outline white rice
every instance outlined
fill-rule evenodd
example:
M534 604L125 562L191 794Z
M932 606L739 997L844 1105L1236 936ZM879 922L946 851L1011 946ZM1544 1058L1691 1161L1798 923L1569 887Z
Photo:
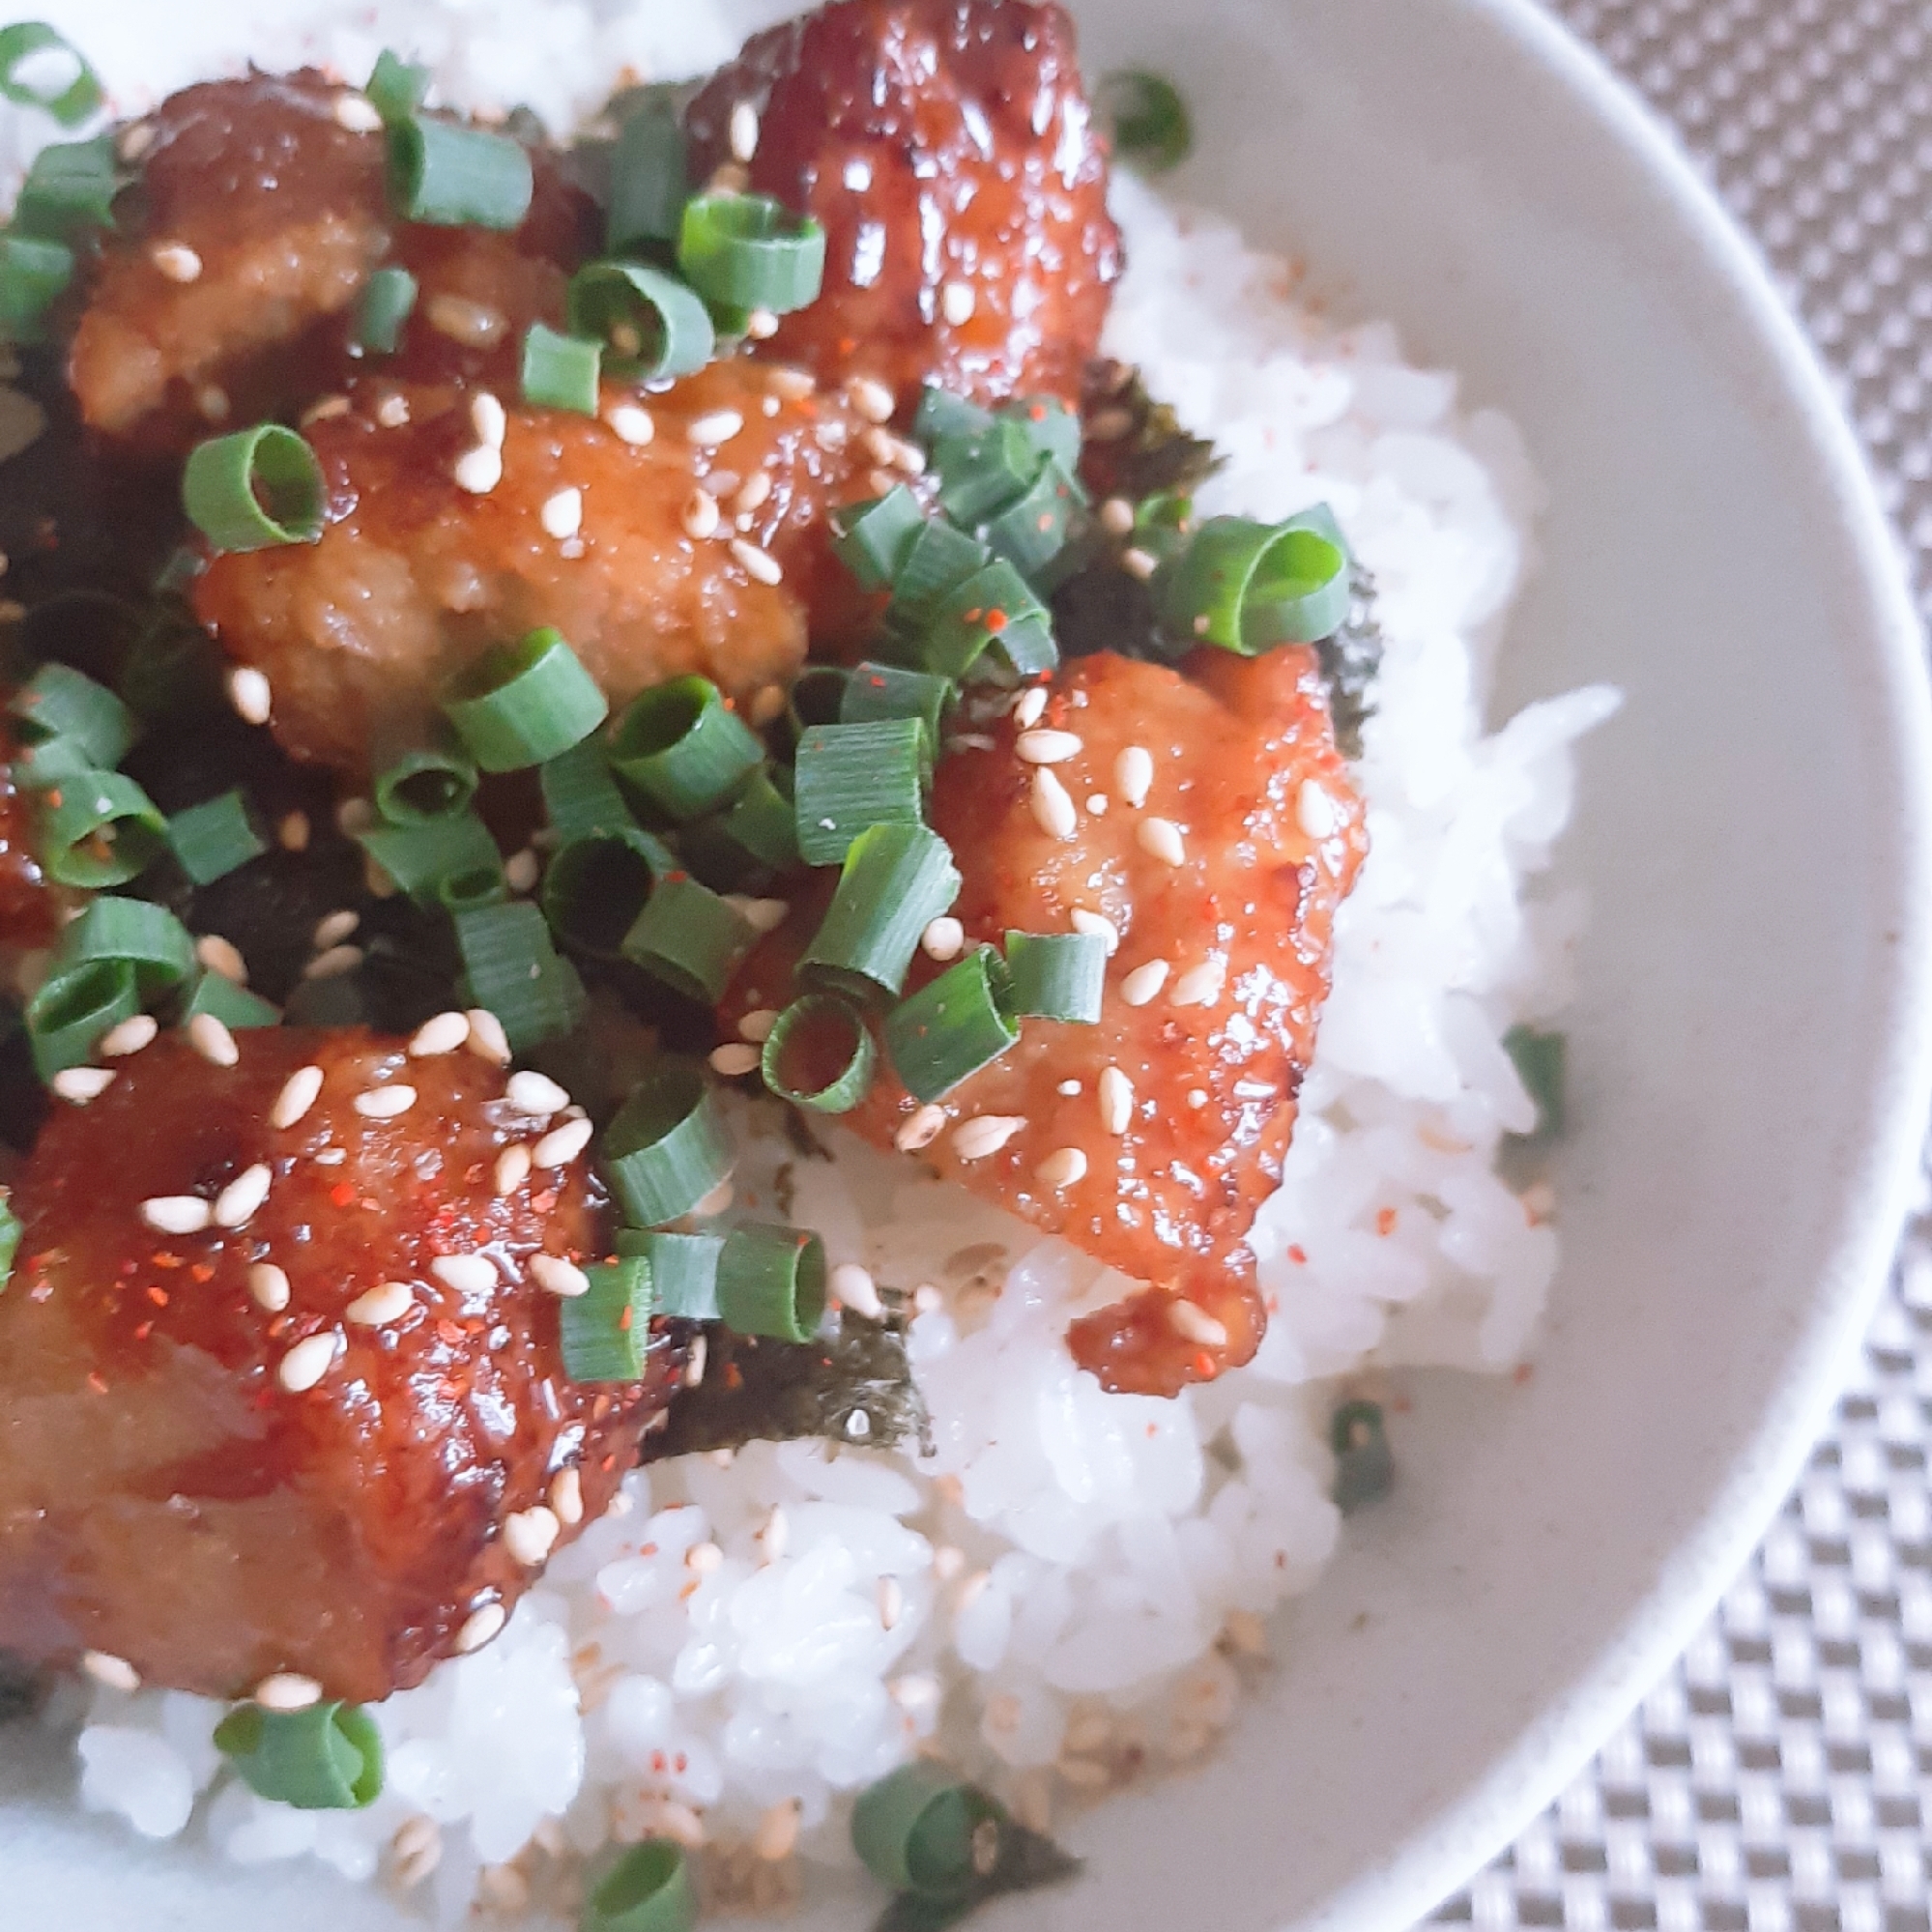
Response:
M259 1800L224 1775L208 1737L221 1706L181 1694L67 1687L48 1721L79 1728L80 1799L158 1839L194 1831L243 1863L313 1855L353 1879L417 1880L444 1920L459 1920L477 1892L509 1911L578 1853L654 1831L704 1831L711 1880L767 1906L786 1903L808 1867L851 1864L844 1821L851 1794L925 1744L988 1778L1041 1823L1130 1773L1197 1755L1234 1714L1237 1660L1261 1639L1258 1621L1315 1580L1340 1533L1322 1427L1339 1378L1412 1362L1505 1371L1527 1348L1558 1261L1548 1203L1519 1199L1494 1173L1498 1140L1535 1118L1500 1036L1561 1011L1584 909L1576 892L1527 896L1570 813L1572 741L1618 706L1600 686L1531 706L1486 737L1480 718L1489 654L1527 562L1538 489L1515 429L1494 411L1457 412L1455 376L1408 365L1388 324L1338 331L1293 302L1288 272L1218 220L1179 216L1126 179L1114 190L1131 258L1107 342L1230 458L1200 505L1274 517L1326 500L1377 580L1388 650L1356 775L1369 804L1371 855L1337 924L1335 981L1285 1175L1254 1234L1276 1318L1254 1365L1174 1401L1109 1395L1074 1369L1060 1338L1073 1313L1116 1298L1126 1285L1072 1250L845 1139L837 1162L797 1165L795 1215L883 1283L924 1293L910 1346L936 1432L932 1459L797 1444L659 1466L629 1478L621 1506L557 1561L495 1644L375 1711L390 1755L387 1790L367 1812L314 1815ZM580 8L547 14L542 72L488 1L411 20L425 52L447 52L450 97L531 96L560 123L588 107L621 60L655 75L704 67L732 52L736 34L702 9L640 9L595 30ZM173 45L122 56L159 93L243 49L189 45L172 22ZM329 37L345 72L365 69L394 16ZM790 1804L798 1807L797 1859L717 1856L717 1847L783 1849ZM763 1193L785 1148L756 1154L739 1188Z

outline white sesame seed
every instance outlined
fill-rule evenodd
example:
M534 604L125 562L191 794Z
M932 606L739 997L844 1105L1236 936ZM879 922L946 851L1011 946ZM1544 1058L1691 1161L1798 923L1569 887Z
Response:
M1129 745L1121 750L1114 763L1114 787L1130 806L1138 808L1143 805L1149 793L1154 775L1154 764L1151 754L1141 745Z
M359 94L344 93L337 96L332 106L332 115L338 126L348 132L361 134L379 132L384 125L380 112L370 101Z
M1106 793L1092 793L1085 799L1085 807L1090 815L1098 817L1105 816L1110 807L1110 799Z
M1015 752L1023 762L1039 766L1056 764L1072 759L1082 749L1082 739L1071 732L1035 728L1023 731L1015 741Z
M685 1556L685 1564L696 1575L705 1576L715 1573L723 1565L723 1551L715 1542L706 1541L693 1545Z
M580 489L571 487L557 491L543 503L539 514L541 526L547 534L561 540L575 536L581 529L583 514L583 495Z
M505 1147L499 1156L494 1168L494 1188L498 1197L505 1197L511 1194L528 1179L533 1165L529 1147L518 1143Z
M540 875L540 862L534 850L526 846L505 861L504 873L505 881L511 891L521 895L527 895L535 888Z
M406 1083L365 1089L354 1097L352 1104L356 1111L364 1118L375 1120L392 1119L407 1111L415 1105L418 1095L415 1087Z
M501 451L488 446L478 446L465 452L452 467L452 477L456 484L467 493L480 496L490 494L501 482L504 472L504 463Z
M1229 1338L1225 1324L1211 1316L1191 1300L1179 1299L1168 1304L1167 1312L1169 1326L1184 1339L1206 1347L1225 1347Z
M895 405L892 391L883 384L869 377L855 376L847 384L847 392L855 411L872 423L882 424L888 422L893 415Z
M745 1043L730 1042L716 1047L708 1056L708 1061L713 1070L724 1078L738 1078L751 1074L760 1066L761 1054L757 1048Z
M197 937L194 947L194 955L198 963L211 971L234 984L245 986L249 975L244 956L232 942L220 935L210 934Z
M1181 830L1168 819L1158 817L1150 817L1141 821L1137 830L1137 842L1148 855L1168 866L1177 867L1185 862L1185 845Z
M303 980L318 981L344 975L359 968L364 961L363 949L352 944L341 944L331 947L308 961L303 970Z
M399 392L393 392L380 398L375 411L375 418L380 427L396 428L407 425L411 419L411 410L408 398Z
M1061 1081L1056 1086L1056 1090L1062 1097L1076 1097L1083 1090L1082 1083L1077 1077Z
M539 1072L525 1070L510 1076L505 1088L505 1098L516 1111L533 1118L546 1119L566 1108L570 1103L570 1095L559 1083Z
M1073 1185L1084 1177L1088 1168L1087 1156L1079 1147L1069 1146L1058 1149L1041 1162L1035 1169L1036 1177L1045 1185L1057 1191Z
M586 1292L590 1284L586 1273L566 1259L540 1253L531 1255L528 1266L532 1280L544 1291L565 1298L573 1298Z
M117 152L124 162L131 165L144 158L154 145L159 133L158 130L152 123L139 122L127 129L121 135L117 143Z
M828 1284L831 1295L844 1307L869 1319L879 1320L884 1312L876 1282L870 1271L856 1263L847 1262L836 1265L830 1272Z
M220 1192L214 1205L213 1220L220 1227L234 1229L244 1226L268 1197L273 1178L273 1170L267 1163L255 1163L246 1168Z
M1063 841L1073 839L1078 822L1075 805L1064 786L1049 768L1042 766L1034 769L1029 795L1031 814L1038 827L1051 838Z
M1135 528L1136 515L1133 504L1125 498L1112 497L1104 501L1098 510L1098 519L1105 531L1113 535L1125 535Z
M759 307L747 312L745 320L745 335L754 340L767 340L776 334L781 320L776 313L766 308ZM761 401L762 412L768 417L776 414L778 405L775 399L767 396Z
M284 1129L294 1126L308 1112L320 1093L324 1081L323 1068L311 1064L296 1070L285 1081L270 1112L270 1123L274 1128Z
M449 1010L436 1015L422 1024L410 1041L408 1051L411 1057L432 1057L450 1053L464 1046L470 1037L471 1024L467 1015L461 1011Z
M252 1298L260 1308L269 1312L280 1312L288 1307L291 1294L290 1278L280 1266L269 1262L258 1262L250 1266L247 1275L248 1289Z
M1319 842L1328 838L1337 830L1341 821L1334 799L1320 784L1312 779L1304 781L1297 793L1297 817L1301 829L1312 840Z
M455 1648L458 1654L467 1655L481 1649L499 1635L507 1621L507 1614L502 1603L492 1602L481 1606L470 1615L461 1627L455 1638Z
M372 828L378 820L372 800L362 796L351 796L340 801L335 809L334 818L338 830L346 837L353 838L360 832Z
M340 1341L332 1330L311 1336L298 1343L284 1354L277 1368L277 1381L287 1393L300 1394L313 1388L322 1380L333 1364Z
M946 1111L935 1103L920 1108L901 1124L894 1136L895 1145L902 1152L917 1151L931 1144L944 1129L947 1119Z
M550 1507L562 1525L573 1526L583 1521L584 1512L581 1474L573 1464L559 1470L553 1478L548 1494Z
M1159 560L1151 553L1139 547L1129 547L1123 551L1119 560L1122 570L1138 580L1144 582L1152 578L1159 566Z
M687 440L694 445L706 447L719 447L737 436L744 426L744 418L737 410L721 409L705 413L691 420L686 429Z
M789 902L768 898L751 898L733 894L724 896L741 914L758 934L764 935L774 931L784 920L790 909Z
M203 271L202 257L191 247L184 244L172 243L156 245L150 251L150 257L155 267L165 278L178 284L190 284L199 279Z
M532 1150L532 1162L537 1169L554 1169L563 1168L583 1154L595 1131L590 1119L571 1119L553 1129L537 1140Z
M211 383L200 388L196 393L196 403L199 413L210 422L218 422L226 419L230 412L230 400L225 390L218 386Z
M491 349L502 339L507 329L507 319L502 311L490 305L448 293L432 296L423 310L430 327L443 335L464 346L479 350Z
M965 930L961 921L950 915L942 915L931 921L924 930L921 940L922 949L935 961L945 962L956 959L965 947Z
M1170 971L1169 963L1164 959L1154 959L1130 971L1121 982L1121 998L1131 1007L1144 1007L1159 994Z
M1193 1088L1186 1094L1186 1102L1190 1109L1197 1110L1206 1107L1209 1097L1205 1090L1198 1088Z
M1109 1066L1100 1074L1097 1091L1102 1123L1108 1133L1118 1136L1125 1134L1131 1121L1135 1098L1133 1084L1126 1075L1115 1066Z
M976 1116L963 1123L953 1134L952 1144L956 1156L963 1161L976 1161L988 1157L1003 1148L1027 1124L1024 1116L987 1114Z
M783 569L779 562L768 553L741 537L734 537L730 544L731 554L745 571L757 581L767 586L775 586L783 580Z
M741 1038L754 1044L761 1044L769 1036L779 1017L778 1010L769 1008L757 1008L742 1015L737 1024L737 1030Z
M701 1331L691 1343L687 1354L683 1376L683 1386L688 1389L694 1389L702 1385L707 1364L708 1348L706 1337Z
M940 307L943 318L950 326L959 327L970 320L976 307L976 293L971 284L953 281L943 285L940 294Z
M1135 427L1134 415L1128 409L1116 407L1102 410L1089 418L1086 424L1086 439L1093 442L1108 442L1119 440Z
M1211 1006L1219 1002L1226 978L1225 962L1210 960L1184 972L1175 980L1169 998L1174 1006Z
M1108 956L1111 957L1117 950L1120 940L1120 933L1111 919L1083 908L1073 908L1069 916L1075 931L1100 937L1104 941Z
M735 515L751 516L765 504L771 496L774 486L770 470L761 468L750 476L736 493L733 505Z
M226 678L226 690L230 706L245 722L257 726L266 725L271 717L273 697L270 681L260 670L250 666L237 666L230 669Z
M1016 724L1023 732L1029 730L1038 723L1047 706L1048 693L1045 687L1036 685L1023 692L1015 703L1014 713Z
M471 1024L467 1047L472 1053L499 1066L507 1066L511 1057L511 1052L502 1024L490 1009L468 1009L466 1016Z
M378 1285L353 1300L344 1311L344 1319L359 1326L379 1327L393 1323L409 1312L415 1303L414 1291L408 1283L392 1281Z
M478 1295L488 1293L497 1287L500 1278L496 1265L486 1254L465 1253L435 1256L429 1263L429 1274L460 1295Z
M120 1023L103 1035L98 1046L99 1054L105 1057L119 1057L137 1053L153 1042L159 1031L159 1024L152 1015L137 1014Z
M469 412L472 428L480 446L500 450L505 441L507 421L505 406L493 392L480 391L472 399Z
M750 101L739 101L733 105L729 120L729 146L733 159L742 164L747 164L754 159L759 141L760 121L757 109Z
M621 442L632 447L643 447L650 444L654 436L654 421L648 410L633 404L621 404L612 408L605 417L606 423Z
M779 367L768 370L766 378L770 390L785 400L794 402L801 401L813 394L817 386L816 379L810 371L793 367Z
M85 1673L107 1687L129 1693L138 1691L142 1681L133 1666L124 1659L106 1653L89 1650L81 1658L81 1667Z
M322 1687L313 1679L290 1671L272 1675L261 1680L252 1692L253 1701L267 1711L284 1714L309 1709L321 1700Z
M54 1075L51 1086L56 1095L75 1105L85 1105L101 1095L117 1077L114 1070L74 1065Z
M348 416L354 407L351 398L344 394L336 393L322 397L303 411L300 418L300 426L304 429Z
M214 1014L202 1013L194 1016L189 1022L187 1029L189 1041L194 1050L213 1064L221 1067L232 1067L239 1061L239 1050L230 1029Z
M706 490L695 489L686 505L682 516L682 526L687 535L701 541L714 534L720 523L720 512L715 499Z

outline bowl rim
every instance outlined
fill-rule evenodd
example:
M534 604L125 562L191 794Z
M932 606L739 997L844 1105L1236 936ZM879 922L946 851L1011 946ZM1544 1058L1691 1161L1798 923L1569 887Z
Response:
M1747 1563L1795 1485L1851 1375L1918 1190L1932 1098L1932 681L1906 562L1855 433L1802 323L1776 288L1765 259L1659 113L1543 0L1447 0L1472 26L1511 41L1645 171L1776 372L1837 515L1835 534L1858 568L1876 681L1884 699L1876 771L1894 807L1893 850L1879 855L1887 894L1873 909L1873 930L1887 936L1886 957L1873 973L1889 1051L1871 1080L1865 1146L1841 1186L1831 1256L1761 1421L1618 1636L1473 1783L1398 1844L1374 1869L1343 1882L1292 1920L1293 1932L1384 1932L1417 1923L1503 1851L1578 1776L1611 1734L1674 1664Z

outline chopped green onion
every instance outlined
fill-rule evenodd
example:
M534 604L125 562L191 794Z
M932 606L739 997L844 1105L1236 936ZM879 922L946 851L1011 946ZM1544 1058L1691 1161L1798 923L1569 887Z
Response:
M1082 1024L1095 1024L1100 1018L1107 954L1106 941L1097 935L1085 933L1036 935L1009 931L1005 937L1006 963L1011 978L1012 1011L1018 1015Z
M575 334L560 332L537 321L526 333L522 349L521 385L524 399L533 406L556 409L594 417L598 410L602 343Z
M677 241L682 210L689 195L686 140L679 118L671 103L661 98L649 101L623 122L613 150L606 238L608 251L616 256L650 244L673 245Z
M717 893L683 873L674 873L657 883L622 939L621 955L689 998L713 1006L722 996L735 973L758 940L757 931L739 910Z
M1351 1400L1339 1405L1330 1420L1330 1447L1337 1460L1332 1498L1344 1515L1386 1493L1394 1481L1394 1463L1380 1405L1368 1400Z
M447 871L435 883L435 901L445 909L453 915L499 905L509 896L507 879L499 855L494 853L474 865Z
M1545 1141L1562 1136L1566 1122L1567 1038L1562 1032L1543 1032L1522 1024L1509 1028L1502 1043L1537 1110L1537 1123L1530 1135L1516 1138Z
M268 851L270 846L254 823L245 797L238 788L175 815L168 820L168 839L183 869L196 885L207 885L228 875Z
M847 853L831 905L797 967L801 981L869 998L879 993L898 995L925 927L953 904L963 884L945 841L925 825L879 822L860 833Z
M317 542L325 527L327 488L321 465L306 441L297 432L275 423L261 423L248 430L202 442L190 452L184 472L183 498L186 512L217 551L247 552L287 544Z
M793 773L785 767L766 766L754 774L735 800L717 822L722 833L763 866L773 872L785 871L797 862L799 856L795 833Z
M76 777L97 768L96 762L85 745L67 737L54 737L23 746L12 764L13 776L25 789L45 791L66 778Z
M12 1274L23 1229L12 1205L11 1195L7 1190L0 1190L0 1290L4 1289Z
M64 243L9 232L0 233L0 336L16 343L31 344L41 341L46 314L68 288L76 266L72 250Z
M539 776L546 812L551 825L562 843L598 833L614 833L630 827L635 819L611 774L605 743L600 735L593 735L543 764Z
M405 824L381 823L362 829L354 835L369 855L419 906L443 903L443 887L450 879L474 880L477 874L492 874L501 880L503 860L491 833L474 811L465 811Z
M395 353L401 343L402 332L418 302L418 282L409 271L395 265L377 268L368 280L358 308L354 332L355 344L366 352L388 355Z
M678 856L664 843L632 823L607 830L590 831L568 840L556 851L545 874L540 903L547 920L561 938L594 958L615 959L621 955L625 938L648 903L655 883L679 870Z
M923 388L912 422L912 436L930 450L947 438L975 436L990 428L994 419L993 415L964 397L929 383Z
M936 1895L965 1890L989 1862L974 1854L981 1827L1003 1816L986 1796L930 1760L913 1760L861 1793L855 1802L851 1829L853 1847L870 1871L891 1889Z
M399 754L379 772L372 790L378 811L391 825L404 826L424 823L465 812L476 793L478 781L476 765L460 752L446 745L418 745Z
M1168 171L1186 159L1193 146L1192 119L1182 98L1171 82L1157 73L1143 70L1116 70L1102 76L1093 101L1096 121L1110 139L1115 158L1143 173L1154 174Z
M141 1010L134 965L124 959L94 959L72 970L51 972L26 1003L25 1020L35 1067L43 1081L50 1081L57 1072L87 1062L101 1035Z
M788 715L794 738L811 725L839 723L846 683L850 675L843 667L811 663L803 669L788 695Z
M632 1382L642 1378L650 1339L649 1324L653 1310L653 1284L649 1261L642 1255L624 1255L612 1262L591 1265L584 1270L590 1285L583 1293L563 1301L560 1311L560 1342L566 1373L573 1382Z
M963 528L983 523L1022 498L1033 485L1042 466L1042 455L1020 424L1001 417L970 436L943 436L936 447L932 460L939 477L939 502L945 513Z
M212 640L172 593L164 591L128 651L116 682L118 692L137 715L150 723L178 718L217 706L221 701L221 658Z
M72 243L93 231L112 224L112 205L125 181L110 135L102 134L87 141L54 145L42 150L31 165L14 206L14 224L16 232L43 239Z
M840 722L851 724L879 719L908 717L917 719L924 728L928 762L937 756L945 715L957 694L954 682L949 677L865 661L852 669L841 696Z
M184 1026L203 1013L213 1016L230 1028L274 1026L280 1024L283 1016L279 1007L215 972L205 970L198 975L179 1014Z
M1057 661L1049 614L1018 570L1002 559L978 569L945 596L933 613L918 647L918 656L930 675L961 680L973 674L987 649L995 647L1014 676L1023 677L1053 668Z
M922 1102L936 1102L972 1074L1008 1051L1019 1040L1007 967L995 948L989 945L978 948L892 1009L884 1023L885 1045L895 1072L908 1090Z
M666 1055L654 1064L605 1130L601 1141L603 1162L614 1195L631 1224L654 1227L689 1213L729 1176L735 1160L731 1135L711 1085L697 1063Z
M1077 475L1081 447L1081 424L1079 413L1057 396L1045 395L1024 398L1005 406L998 415L1019 427L1039 455L1053 457L1068 475Z
M766 1087L788 1102L832 1115L848 1111L859 1103L870 1086L877 1054L876 1043L861 1012L846 998L833 995L805 995L783 1010L764 1044L760 1067Z
M1253 655L1281 643L1314 642L1333 634L1346 619L1352 592L1348 551L1332 533L1332 518L1310 511L1273 527L1231 515L1212 518L1200 526L1185 549L1162 570L1155 586L1163 622L1173 637Z
M800 737L794 761L794 816L799 855L809 866L842 863L855 839L870 826L887 823L916 826L922 822L925 780L930 756L924 725L915 717L884 717L859 723L809 727Z
M888 617L894 628L904 635L917 637L951 594L990 562L990 552L978 541L943 520L925 521L908 548L893 582Z
M97 769L116 767L139 735L139 725L130 709L112 692L66 663L44 662L15 692L7 706L16 723L16 735L24 744L33 745L56 738L67 739L87 753Z
M572 277L565 297L569 326L577 335L598 339L613 372L635 382L649 382L690 374L706 366L716 347L711 317L697 293L674 276L642 264L603 260L587 265Z
M514 138L486 130L417 115L389 125L389 189L398 213L407 220L437 226L473 226L502 231L518 229L528 213L534 186L529 152Z
M818 298L823 279L825 233L816 218L794 216L775 199L760 195L720 193L695 196L682 209L678 243L678 265L694 288L710 301L746 310L761 309L782 314L804 307Z
M757 736L727 705L709 679L694 675L675 678L642 692L620 716L610 736L610 764L620 776L641 789L673 819L683 822L704 816L725 803L764 762L764 748Z
M1024 495L990 518L977 533L995 556L1006 559L1029 580L1038 580L1066 547L1074 521L1084 511L1085 490L1051 456L1041 463L1035 479Z
M243 1782L261 1797L307 1810L362 1808L373 1802L383 1789L384 1756L380 1735L372 1719L358 1706L331 1700L295 1712L271 1711L251 1702L230 1712L216 1727L213 1740Z
M492 1011L503 1025L512 1050L520 1053L549 1038L569 1032L581 1022L587 1002L581 980L571 964L556 954L540 910L526 902L510 902L463 910L454 915L459 949L474 1002Z
M721 1319L737 1334L764 1336L796 1343L811 1340L825 1311L826 1268L823 1242L815 1232L792 1226L746 1223L729 1229L718 1260L717 1294Z
M177 985L195 968L193 937L166 907L130 897L103 895L98 898L65 931L49 972L71 972L96 961L125 962L134 968L137 991L145 997Z
M905 563L908 551L927 519L917 500L908 486L900 483L883 496L836 508L831 512L833 549L863 588L873 591L888 589Z
M442 705L480 769L492 773L519 769L552 760L591 735L608 716L608 705L599 687L558 630L539 627L514 644L495 646L454 679Z
M391 126L407 122L415 115L427 97L431 76L428 67L405 62L390 50L385 48L379 56L363 91L386 124Z
M120 773L95 770L61 779L41 794L40 844L42 862L50 876L60 883L97 890L124 883L140 874L164 849L168 825L141 787Z
M102 91L97 75L82 56L52 27L43 22L21 22L0 29L0 97L17 105L40 108L70 129L87 120L102 103Z
M655 1314L699 1322L719 1320L717 1294L718 1258L724 1243L719 1235L627 1228L619 1229L614 1242L619 1254L643 1256L649 1261Z
M589 1893L578 1932L690 1932L698 1918L698 1905L683 1850L670 1839L648 1839L626 1850Z

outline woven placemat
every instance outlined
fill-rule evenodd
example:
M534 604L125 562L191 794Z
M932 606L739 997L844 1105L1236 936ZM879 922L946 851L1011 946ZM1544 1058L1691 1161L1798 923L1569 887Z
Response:
M1436 1917L1482 1927L1660 1928L1660 1932L1932 1932L1932 1220L1922 1215L1906 1241L1856 1378L1800 1485L1753 1560L1678 1664L1560 1801ZM1926 0L1551 0L1551 7L1660 111L1757 243L1831 371L1913 564L1921 610L1932 615L1932 5Z

